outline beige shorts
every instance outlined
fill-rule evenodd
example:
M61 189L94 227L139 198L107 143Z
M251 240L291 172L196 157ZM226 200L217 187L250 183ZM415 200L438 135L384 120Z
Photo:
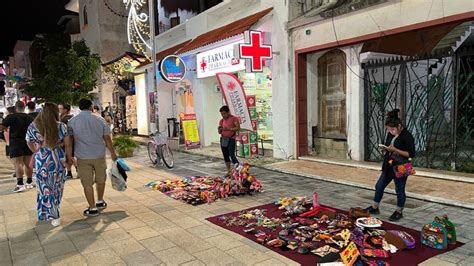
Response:
M100 184L105 183L106 179L106 172L107 166L105 158L98 159L77 159L77 171L82 183L83 187L91 187L95 183Z

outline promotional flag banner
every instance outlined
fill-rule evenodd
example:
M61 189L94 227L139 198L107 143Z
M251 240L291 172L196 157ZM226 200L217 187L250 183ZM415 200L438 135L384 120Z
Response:
M244 89L241 82L235 75L226 73L217 73L216 75L220 85L222 93L226 103L230 110L231 114L237 116L240 120L240 125L242 129L245 129L250 131L254 131L250 114Z

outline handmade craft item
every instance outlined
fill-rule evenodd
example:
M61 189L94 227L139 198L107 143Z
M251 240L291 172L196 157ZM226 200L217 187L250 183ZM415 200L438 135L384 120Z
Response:
M181 178L176 178L168 180L152 182L148 183L147 186L154 190L158 190L172 198L183 201L189 204L194 205L213 202L221 198L227 198L231 196L235 196L247 194L254 192L262 192L262 185L255 177L249 174L249 168L248 164L244 164L240 169L240 171L234 168L231 175L228 177L223 178L214 176L197 176Z

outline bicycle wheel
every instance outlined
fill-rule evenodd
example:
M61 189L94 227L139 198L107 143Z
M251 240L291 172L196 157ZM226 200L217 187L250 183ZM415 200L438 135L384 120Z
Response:
M174 167L174 161L173 154L169 146L165 144L163 145L161 145L161 156L164 164L170 169Z
M157 155L156 150L155 146L156 147L153 143L148 143L147 147L148 153L148 155L152 163L155 164L157 163L158 156Z

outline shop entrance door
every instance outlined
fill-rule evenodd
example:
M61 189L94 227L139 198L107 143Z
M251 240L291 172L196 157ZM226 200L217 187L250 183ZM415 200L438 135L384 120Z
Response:
M337 50L333 50L323 55L318 61L318 86L320 98L319 110L318 137L338 139L346 139L346 71L345 62L346 58L344 52Z
M346 64L345 62L346 58L345 53L337 49L326 53L318 59L318 92L319 96L318 111L318 126L316 132L316 136L313 136L317 155L320 155L337 158L345 158L347 133L346 132Z

